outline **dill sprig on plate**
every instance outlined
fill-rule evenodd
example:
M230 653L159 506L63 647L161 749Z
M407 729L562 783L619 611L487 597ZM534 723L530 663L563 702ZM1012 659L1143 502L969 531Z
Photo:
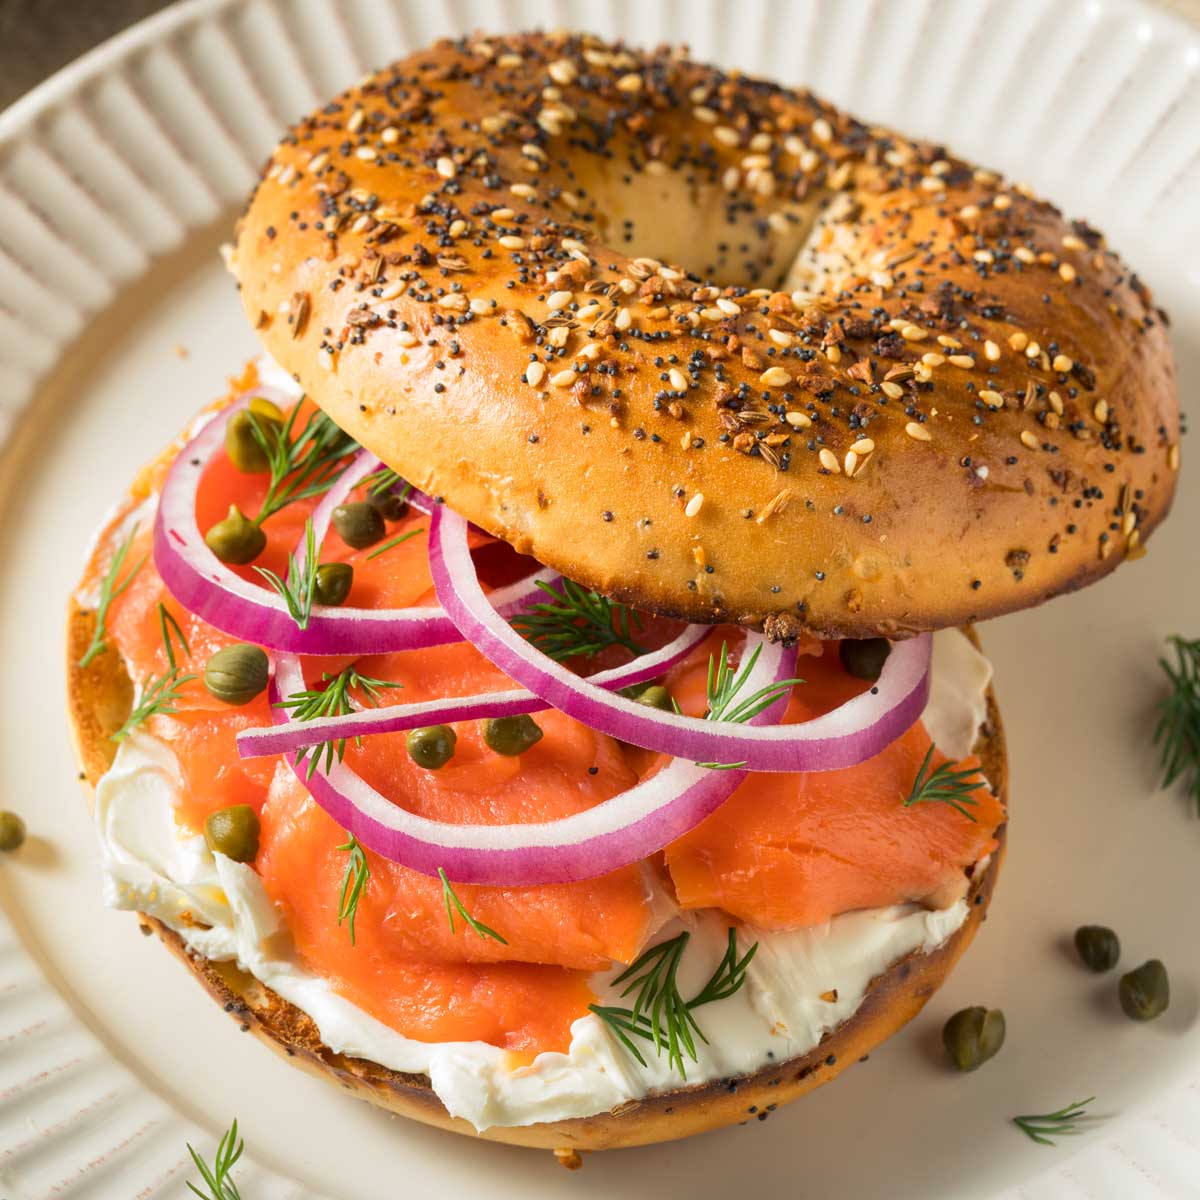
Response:
M251 433L268 461L270 476L268 486L254 523L258 525L289 504L323 494L341 474L344 459L358 449L357 443L337 426L325 413L318 410L311 413L302 427L296 429L301 403L296 403L282 422L263 418L249 409Z
M397 535L385 542L366 556L367 560L372 560L399 545L425 532L425 527L420 527Z
M703 719L735 723L746 723L804 680L799 678L788 679L767 685L746 698L737 696L758 661L762 646L756 646L749 658L736 669L731 664L726 643L722 643L720 655L710 655L707 670L707 710ZM696 765L709 769L720 770L738 769L745 765L744 761L735 763L703 762Z
M511 620L512 626L533 645L557 662L574 657L594 655L612 646L621 646L637 657L647 652L634 638L634 632L641 629L641 617L626 605L564 578L557 588L541 580L537 585L549 598Z
M1079 1101L1074 1101L1053 1113L1017 1115L1012 1118L1013 1123L1032 1140L1040 1145L1055 1146L1055 1137L1078 1133L1080 1120L1086 1119L1086 1106L1094 1102L1095 1096Z
M187 1148L195 1166L208 1190L204 1192L188 1180L187 1188L202 1200L241 1200L241 1195L231 1176L232 1169L240 1158L244 1150L244 1140L238 1137L238 1125L236 1119L219 1141L211 1168L189 1142Z
M647 1063L632 1037L650 1041L659 1056L665 1048L670 1066L686 1079L684 1055L697 1062L696 1038L707 1044L706 1038L692 1013L698 1007L731 997L744 985L747 969L758 948L758 942L739 958L735 929L730 927L725 954L708 980L691 1000L685 1001L678 989L677 973L691 933L684 931L674 938L651 947L613 981L613 986L626 985L620 998L634 994L633 1008L592 1004L589 1010L602 1019L628 1052L644 1067Z
M1162 786L1166 788L1183 778L1189 796L1194 799L1200 812L1200 639L1189 640L1175 634L1168 639L1175 652L1175 663L1160 658L1159 663L1170 683L1171 692L1158 703L1159 718L1154 735L1154 744L1160 748L1160 764L1163 775Z
M300 630L306 630L310 619L317 579L318 563L315 534L311 518L305 524L305 562L303 571L299 571L294 553L289 555L287 577L282 580L275 571L259 567L253 568L282 598L290 615Z
M347 842L337 847L338 851L348 851L348 856L339 896L337 923L339 928L344 922L348 923L351 946L356 944L355 924L358 905L370 877L370 872L363 848L353 835L349 835Z
M90 642L78 663L79 668L86 668L97 657L108 649L106 638L106 620L111 603L124 592L146 561L148 556L143 556L122 579L118 578L138 530L136 522L130 529L128 535L115 552L100 586L96 611L96 625Z
M323 673L321 686L303 689L276 703L275 707L289 710L294 720L305 721L321 718L346 715L352 710L350 692L357 689L372 707L378 706L381 690L399 688L402 684L361 675L352 663L337 674ZM328 772L335 758L340 762L344 757L346 742L344 738L324 742L314 746L304 747L296 753L295 761L297 765L308 759L309 779L323 760L323 769ZM356 737L355 744L360 745L362 740Z
M472 916L465 907L453 888L443 868L438 868L438 874L443 886L443 898L451 932L456 932L454 914L456 910L466 924L481 938L494 940L503 945L507 945L507 939Z
M909 794L903 803L906 808L920 803L937 802L947 804L972 821L977 820L969 809L979 804L973 794L984 782L978 767L955 771L957 764L950 760L941 764L930 773L929 767L935 747L931 744L918 771Z
M128 738L135 728L154 715L172 715L178 711L177 705L184 686L198 678L196 674L181 674L181 667L177 660L173 639L178 641L180 649L190 658L191 652L185 637L176 619L160 600L157 606L162 639L169 668L159 675L147 679L141 687L138 701L120 728L111 735L111 740L119 742Z

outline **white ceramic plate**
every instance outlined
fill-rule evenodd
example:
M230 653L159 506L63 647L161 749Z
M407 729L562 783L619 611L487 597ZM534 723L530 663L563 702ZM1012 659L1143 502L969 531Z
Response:
M1166 633L1200 634L1200 477L1185 470L1174 519L1154 539L1149 556L1094 589L986 628L1011 741L1014 824L999 899L975 949L919 1020L840 1082L768 1121L679 1144L593 1157L578 1176L561 1171L549 1156L471 1143L384 1116L290 1069L234 1026L129 916L101 909L94 842L78 791L61 711L61 615L94 526L133 476L255 347L215 251L254 172L285 123L376 64L445 32L539 24L585 27L644 43L686 39L700 55L813 87L861 114L939 138L1032 184L1107 231L1173 311L1185 398L1200 378L1200 35L1163 13L1110 0L921 0L550 3L473 0L200 0L174 7L80 61L0 117L0 409L7 438L0 479L0 661L4 666L0 801L25 813L34 838L0 870L0 1196L180 1197L189 1139L211 1151L213 1136L237 1115L252 1149L239 1178L247 1199L319 1196L377 1200L407 1194L513 1197L774 1196L930 1198L1131 1198L1200 1196L1200 959L1195 926L1200 825L1181 797L1156 792L1149 714L1161 682L1153 660ZM1063 940L1077 924L1098 919L1119 928L1129 961L1160 955L1172 968L1173 1008L1152 1027L1135 1027L1116 1013L1112 978L1098 981L1072 963ZM956 1077L943 1068L937 1033L948 1012L981 1001L1006 1009L1010 1033L1004 1052L978 1076ZM1054 1151L1029 1144L1006 1120L1095 1093L1102 1123Z

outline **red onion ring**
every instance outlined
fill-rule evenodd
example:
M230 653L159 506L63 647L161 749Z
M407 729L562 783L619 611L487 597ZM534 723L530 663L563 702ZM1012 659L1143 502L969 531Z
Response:
M484 594L468 549L466 520L441 504L430 517L430 568L439 602L466 638L504 673L550 705L594 729L630 743L692 761L734 762L758 772L808 772L853 766L878 753L914 724L923 710L928 696L932 640L929 634L894 644L877 684L867 692L808 722L786 725L716 722L655 710L580 678L532 646L514 630Z
M212 455L222 446L227 422L262 390L257 388L215 415L186 444L171 467L161 493L155 521L153 547L155 566L169 591L188 610L222 632L273 650L318 655L357 655L421 648L463 640L442 609L436 606L381 610L314 606L306 630L299 629L278 595L242 578L216 558L203 539L196 521L196 496L203 473ZM313 516L318 545L323 540L331 511L378 463L362 451L327 493ZM492 594L498 609L512 616L541 595L536 582L556 580L557 574L543 570ZM317 513L323 513L323 525L317 529Z
M261 757L291 752L332 740L404 731L428 725L531 713L545 710L549 705L525 689L514 689L361 710L340 716L246 730L237 735L238 751L242 758ZM702 643L711 631L707 626L690 625L671 642L624 665L588 676L591 683L609 690L629 686L656 678Z
M509 886L569 882L599 876L647 857L696 826L727 799L746 776L742 770L711 771L679 758L650 778L588 810L550 822L495 825L456 825L420 817L388 800L344 763L334 763L328 772L319 767L309 776L307 766L288 756L293 771L321 807L365 847L397 863L431 876L443 869L454 882ZM743 653L761 644L760 656L742 689L743 695L788 677L795 664L795 652L750 634ZM291 655L279 655L270 694L273 705L305 685L299 660ZM781 717L788 701L785 693L753 720L766 723ZM275 721L282 726L293 722L286 709L275 707Z

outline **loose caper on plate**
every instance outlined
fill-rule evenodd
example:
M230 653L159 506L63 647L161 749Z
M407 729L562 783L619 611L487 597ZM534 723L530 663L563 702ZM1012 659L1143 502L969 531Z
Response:
M210 527L205 536L205 542L220 561L243 566L253 561L265 549L267 538L263 530L241 512L236 505L231 504L227 516Z
M946 1023L943 1029L943 1042L951 1059L958 1070L966 1072L975 1070L999 1052L1005 1040L1006 1024L1003 1012L981 1006L973 1006L957 1012Z
M517 756L529 749L543 738L543 731L529 715L523 714L517 716L485 719L482 724L484 741L496 753L507 756Z
M653 684L644 688L635 698L638 703L668 712L675 712L675 707L671 693L665 686Z
M407 514L409 507L409 503L403 496L389 488L379 491L369 490L366 502L376 509L385 520L392 521L397 521Z
M341 606L347 598L353 583L353 568L350 564L338 562L321 563L317 568L313 597L315 603L328 606Z
M418 765L427 769L436 770L444 766L453 756L457 739L455 731L447 725L414 728L406 737L406 747L411 758Z
M204 670L204 682L207 689L214 697L228 704L237 706L246 705L267 687L269 672L268 655L259 647L251 644L237 643L218 650L209 659Z
M1121 977L1118 991L1121 1008L1131 1019L1143 1022L1153 1020L1168 1009L1170 998L1169 978L1165 966L1160 960L1152 959Z
M1078 928L1074 935L1074 943L1082 961L1091 971L1099 973L1109 970L1117 964L1120 956L1120 942L1115 932L1107 927L1096 925L1086 925Z
M26 828L25 823L19 815L11 811L5 810L0 810L0 852L11 852L17 850L24 843L26 836Z
M250 863L257 857L260 832L260 821L254 809L248 805L235 805L214 812L205 820L204 833L206 843L211 851L222 854L239 863Z
M334 510L331 518L334 529L345 543L355 549L364 549L381 540L387 534L384 518L376 507L367 502L353 502L337 506Z

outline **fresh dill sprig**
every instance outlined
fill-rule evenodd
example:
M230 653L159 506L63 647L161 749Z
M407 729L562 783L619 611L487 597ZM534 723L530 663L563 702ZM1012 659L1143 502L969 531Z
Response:
M368 561L373 559L393 548L420 534L425 532L425 528L421 527L398 535L387 541L366 556Z
M1053 1113L1017 1115L1012 1118L1013 1123L1032 1140L1040 1145L1055 1146L1054 1137L1079 1133L1078 1121L1086 1117L1086 1106L1094 1102L1095 1096L1083 1100L1074 1101Z
M621 646L637 656L647 652L635 639L633 633L642 629L641 618L628 606L564 578L558 589L543 581L538 581L538 587L549 597L549 601L538 603L511 621L512 626L533 645L555 661L581 656L592 656L612 646Z
M338 851L348 851L348 856L339 896L339 905L337 923L340 928L344 921L348 923L351 945L356 945L355 923L358 905L370 876L370 872L363 848L354 836L350 835L347 842L337 847Z
M685 1053L693 1062L697 1061L696 1038L707 1044L707 1040L692 1013L698 1007L731 997L744 985L747 968L758 948L757 942L743 955L739 956L735 929L730 927L725 954L708 980L691 1000L684 1001L677 985L678 969L691 934L685 931L674 938L651 947L613 981L614 986L627 985L621 993L621 999L635 993L633 1007L591 1005L590 1010L604 1021L629 1053L643 1066L648 1065L632 1037L650 1040L659 1056L666 1049L669 1064L686 1080Z
M1168 639L1175 651L1176 660L1174 664L1161 657L1159 663L1171 684L1171 692L1158 703L1159 720L1154 735L1154 744L1160 748L1160 765L1163 775L1162 788L1171 787L1177 780L1184 779L1187 792L1195 801L1200 812L1200 639L1189 640L1175 634Z
M766 685L749 697L738 698L738 694L756 665L762 647L757 645L748 660L735 670L730 663L727 645L723 642L719 656L710 655L707 672L707 710L703 719L736 723L745 723L762 712L793 687L803 683L803 679L795 678ZM739 769L745 765L745 761L734 763L705 762L696 765L715 770Z
M290 615L300 630L307 630L313 603L319 564L314 530L311 518L305 522L305 566L302 572L298 570L295 556L290 554L286 581L269 569L258 567L253 568L283 599Z
M503 945L508 945L507 939L494 930L480 922L469 913L457 895L447 877L444 868L438 868L438 874L443 886L443 898L451 932L456 932L454 914L456 910L467 925L481 938L492 939Z
M973 794L984 783L978 767L955 771L955 761L948 760L930 772L929 767L935 747L931 744L918 771L909 794L903 803L906 808L925 802L941 802L953 808L972 821L977 820L968 807L975 807L978 803Z
M378 706L381 690L399 688L402 684L364 676L351 664L336 674L324 673L322 677L323 686L303 689L278 702L274 706L290 710L293 720L306 721L320 718L347 715L351 710L350 692L357 689L372 707ZM307 775L310 779L323 759L323 769L328 772L335 758L340 762L344 757L346 739L336 739L300 749L296 755L297 766L307 758L309 763ZM362 740L356 737L355 744L360 745Z
M323 494L339 476L343 468L342 461L357 449L357 443L339 428L323 411L313 411L298 432L296 426L301 404L296 403L282 424L262 418L249 409L252 435L267 459L271 477L254 524L258 525L289 504Z
M379 496L389 491L401 482L401 476L393 470L385 466L380 466L362 480L362 485L367 487L368 493L373 496ZM411 489L411 485L405 482L401 497L405 498Z
M78 663L79 668L86 668L98 656L108 649L106 638L106 620L111 603L124 592L149 557L144 555L121 580L117 580L131 548L139 526L135 523L122 543L116 550L100 586L96 614L96 625L90 642Z
M143 683L138 702L119 729L111 735L111 740L119 742L128 738L135 728L153 715L172 715L178 711L177 705L184 686L198 678L195 674L181 674L172 638L177 640L182 651L190 657L190 648L176 619L160 600L158 607L161 635L169 668L159 675L148 679Z
M232 1169L241 1157L244 1150L244 1140L238 1137L238 1125L236 1119L219 1141L211 1168L188 1142L187 1148L195 1166L209 1191L202 1191L194 1184L188 1180L188 1189L202 1200L241 1200L241 1195L231 1176Z

